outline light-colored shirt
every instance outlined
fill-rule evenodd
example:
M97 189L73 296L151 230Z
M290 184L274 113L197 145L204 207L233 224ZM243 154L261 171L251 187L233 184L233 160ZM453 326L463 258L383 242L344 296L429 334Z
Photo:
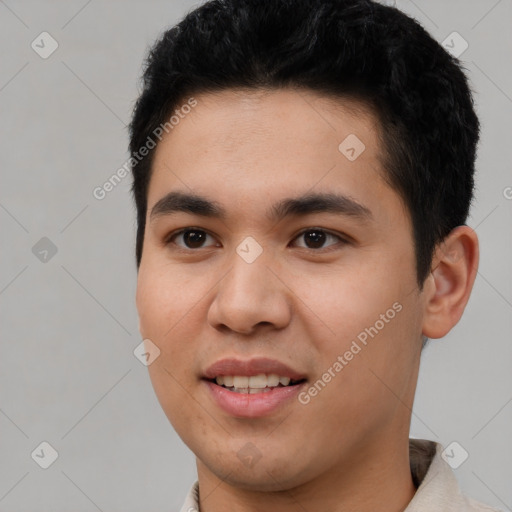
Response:
M462 494L452 468L442 457L443 448L441 444L426 440L410 439L409 443L410 465L412 478L417 490L404 512L502 512L497 509L490 507ZM180 512L200 512L199 505L199 489L197 480L189 490Z

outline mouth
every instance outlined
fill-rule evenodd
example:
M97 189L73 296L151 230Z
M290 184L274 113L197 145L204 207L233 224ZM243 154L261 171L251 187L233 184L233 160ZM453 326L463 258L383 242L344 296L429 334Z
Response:
M214 403L230 416L242 418L253 418L265 416L278 412L284 407L290 407L294 403L293 398L297 396L307 380L305 375L276 360L265 358L255 358L247 361L231 358L218 361L209 367L201 377L205 384Z
M220 375L207 380L212 383L234 393L247 394L268 393L277 388L290 387L299 385L306 381L306 379L292 379L286 376L280 376L276 374L266 374L262 373L260 374L251 376L235 375Z

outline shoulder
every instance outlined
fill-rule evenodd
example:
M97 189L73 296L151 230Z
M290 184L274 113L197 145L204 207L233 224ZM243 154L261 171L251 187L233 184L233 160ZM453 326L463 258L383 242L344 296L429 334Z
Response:
M501 509L494 508L488 505L482 503L468 496L463 496L466 507L460 510L463 512L503 512Z
M499 509L488 506L462 493L452 467L443 459L443 449L442 444L427 440L410 439L410 457L411 473L417 489L416 493L409 505L404 512L425 512L429 511L458 512L504 512Z

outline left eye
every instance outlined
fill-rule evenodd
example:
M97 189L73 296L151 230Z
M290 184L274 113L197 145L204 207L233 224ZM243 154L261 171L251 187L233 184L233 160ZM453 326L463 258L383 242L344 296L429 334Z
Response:
M310 249L319 249L323 248L326 241L330 239L335 241L334 243L328 245L327 247L337 244L335 240L345 242L341 237L328 232L322 229L318 228L310 228L303 231L293 240L303 239L306 245L298 246Z

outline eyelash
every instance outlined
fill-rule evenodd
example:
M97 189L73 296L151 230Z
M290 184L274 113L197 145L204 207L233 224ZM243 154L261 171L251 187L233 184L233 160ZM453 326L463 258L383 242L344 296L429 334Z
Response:
M213 246L194 248L183 247L176 244L173 240L177 237L187 232L192 231L203 233L214 238L209 232L203 229L191 226L174 232L169 235L165 240L165 245L173 245L177 247L179 251L188 252L196 252L202 249L207 249ZM309 227L301 231L294 236L293 241L309 232L320 232L328 236L338 238L342 245L346 245L350 243L348 239L340 235L325 229L317 227ZM299 247L299 248L315 252L321 252L323 253L338 249L338 244L335 243L328 246L319 248Z

